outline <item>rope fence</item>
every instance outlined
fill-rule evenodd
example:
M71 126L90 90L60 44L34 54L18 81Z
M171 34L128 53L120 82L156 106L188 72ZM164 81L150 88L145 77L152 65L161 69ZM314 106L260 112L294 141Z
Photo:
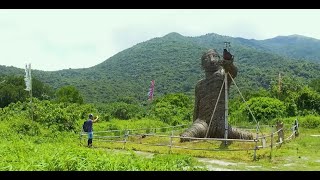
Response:
M275 126L271 126L271 132L268 134L263 134L259 136L258 130L255 137L255 138L250 140L242 139L209 138L181 137L178 133L183 130L189 125L167 126L168 127L152 128L131 129L119 130L97 131L94 132L94 141L108 142L123 143L122 149L125 149L127 143L144 145L147 146L163 146L169 148L169 153L171 153L173 148L182 149L196 150L211 151L247 151L252 150L254 151L254 155L253 159L256 160L256 156L257 150L266 148L270 148L270 157L272 157L272 151L274 147L279 147L284 143L289 141L298 136L298 122L296 118L293 126L290 128L291 132L289 136L285 138L284 135L285 130L284 126L278 123L275 130ZM212 148L212 144L216 142L232 142L249 143L251 146L244 148ZM151 143L147 141L148 137L153 137L160 141L162 137L162 142ZM82 137L87 135L87 133L82 131L80 134L80 143L82 146L82 141L87 139ZM196 147L197 143L209 143L209 146L204 148ZM189 141L181 143L180 140L185 138L189 140Z

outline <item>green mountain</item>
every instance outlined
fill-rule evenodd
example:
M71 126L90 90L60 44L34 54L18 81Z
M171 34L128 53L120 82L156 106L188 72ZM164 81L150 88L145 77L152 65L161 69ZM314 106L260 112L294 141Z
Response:
M278 36L274 38L263 40L251 40L240 38L236 38L242 45L267 52L273 53L291 58L300 59L309 61L314 62L320 62L320 40L313 38L308 37L299 35L291 35L289 36Z
M259 87L263 87L268 88L271 82L276 81L279 71L285 76L299 78L305 81L306 83L316 78L320 78L320 63L316 63L317 61L309 59L305 60L297 60L298 55L303 56L302 53L291 58L277 52L281 43L284 44L289 41L282 42L278 37L268 40L261 41L244 39L218 35L213 33L195 37L189 37L183 36L177 33L170 33L165 36L148 40L118 53L101 63L89 68L79 69L70 69L55 71L42 71L34 70L33 75L41 81L50 85L56 89L65 85L72 85L77 87L84 96L85 102L108 102L115 101L122 98L131 97L140 101L146 101L151 79L155 79L155 98L170 93L183 92L192 95L196 82L204 77L200 64L200 58L203 52L210 48L216 48L221 54L226 40L231 42L231 51L235 58L235 64L239 67L239 72L236 81L238 86L242 89L255 89ZM19 74L24 75L24 70L12 67L0 66L0 74ZM310 51L310 56L320 59L319 51ZM306 43L295 44L294 49L301 49ZM313 42L314 39L303 38L305 43L309 40ZM283 48L289 51L290 48ZM319 41L315 41L319 45Z

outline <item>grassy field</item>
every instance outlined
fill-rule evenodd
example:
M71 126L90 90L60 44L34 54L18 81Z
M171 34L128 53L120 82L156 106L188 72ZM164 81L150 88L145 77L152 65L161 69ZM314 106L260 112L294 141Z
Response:
M127 142L106 142L96 139L95 144L97 148L119 149L148 152L156 154L167 154L188 155L197 158L203 158L204 166L210 164L210 160L218 160L217 162L213 161L214 166L229 170L264 171L315 171L320 170L320 151L317 150L320 148L320 135L320 129L310 129L300 128L300 132L299 136L289 141L285 141L281 146L270 148L257 149L256 160L253 159L254 155L254 150L234 151L232 150L254 148L254 143L235 142L227 147L221 146L221 142L216 141L212 142L196 142L180 143L178 138L172 140L174 146L183 147L209 149L207 150L194 150L182 148L169 147L170 141L169 136L165 137L160 137L148 136L144 138L137 136L129 137ZM288 137L291 133L291 132L286 132ZM227 162L225 163L218 163L220 162Z
M178 138L172 139L167 136L162 137L148 136L141 138L141 136L129 136L126 143L122 142L113 142L101 141L98 138L99 134L95 133L93 142L94 148L88 148L85 146L86 142L86 135L81 142L78 133L64 131L60 132L44 128L35 123L27 123L22 119L1 121L0 126L0 136L3 141L0 144L0 170L3 171L192 171L223 170L258 171L262 170L269 171L316 171L320 170L320 154L318 150L320 149L320 137L314 135L320 135L320 129L312 129L300 128L300 134L297 138L285 143L280 147L273 148L272 153L270 148L262 149L257 150L257 158L255 162L253 159L254 150L240 151L229 151L233 149L253 148L255 143L241 143L237 142L233 143L227 147L220 146L222 142L190 142L180 143ZM134 121L120 121L102 122L95 124L95 131L100 131L106 129L116 129L140 128L146 124L150 124L149 120L138 120ZM203 148L211 150L194 150L167 146L172 141L173 145L194 148ZM164 134L170 134L172 131L165 131L165 128L160 128L159 133ZM166 125L153 122L157 127ZM145 134L153 131L144 130ZM133 130L129 135L134 135ZM181 132L176 131L176 136ZM118 133L122 138L123 134Z

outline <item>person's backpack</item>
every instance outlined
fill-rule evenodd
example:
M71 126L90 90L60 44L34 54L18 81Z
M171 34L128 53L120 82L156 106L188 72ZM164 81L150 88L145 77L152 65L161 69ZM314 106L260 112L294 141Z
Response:
M88 124L87 122L89 121L86 121L84 122L82 127L84 132L88 132L89 129Z

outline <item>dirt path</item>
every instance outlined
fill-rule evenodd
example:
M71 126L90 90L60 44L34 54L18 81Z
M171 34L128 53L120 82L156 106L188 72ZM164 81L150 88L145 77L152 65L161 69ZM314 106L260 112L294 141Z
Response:
M237 166L241 164L246 164L244 163L239 163L229 162L221 160L212 159L208 158L196 158L198 161L203 162L208 169L208 170L213 171L240 171L236 169L235 166Z
M205 167L210 171L242 171L237 168L235 168L239 165L245 165L245 163L238 163L230 162L222 160L213 159L207 158L205 158L193 157L204 164L205 165L200 167ZM153 158L154 153L139 151L134 151L136 154L147 158ZM113 149L107 149L108 151L119 152L127 154L130 154L130 152L125 150Z

